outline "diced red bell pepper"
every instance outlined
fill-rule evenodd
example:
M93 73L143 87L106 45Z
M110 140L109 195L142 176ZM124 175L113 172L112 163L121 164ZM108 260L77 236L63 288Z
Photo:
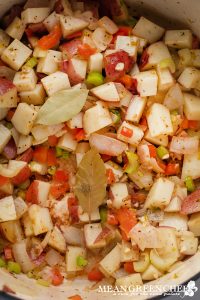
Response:
M104 162L105 162L109 161L112 157L112 156L105 154L101 154L101 157Z
M50 194L56 199L60 198L60 197L65 195L69 190L69 186L68 182L54 182L56 181L52 182L50 189Z
M180 165L177 163L169 163L166 167L165 171L165 175L170 175L168 176L172 175L176 175L179 174L180 170Z
M43 146L40 146L36 148L35 149L33 153L33 160L37 161L39 163L43 164L47 163L48 148Z
M57 145L59 138L54 135L52 135L48 137L48 142L49 146L54 147Z
M111 184L115 182L115 176L112 169L107 169L106 172L107 180L107 184Z
M78 206L78 202L76 198L74 197L70 197L68 200L68 206L69 214L71 219L71 223L77 223L79 221Z
M52 274L52 283L54 286L58 286L58 285L62 284L62 283L64 279L64 278L61 273L59 269L55 267L54 269L53 267Z
M107 216L107 223L111 225L118 225L119 223L117 218L115 214L109 210Z
M122 26L118 28L120 29L113 35L113 38L111 44L114 44L117 38L117 36L127 36L131 35L132 29L131 27L125 26Z
M99 268L95 266L92 270L88 272L88 280L93 281L101 281L104 277L103 273L99 270Z
M82 58L88 60L91 55L95 54L97 50L95 49L97 48L92 48L90 45L86 44L81 44L79 45L78 46L78 53Z
M5 247L4 248L4 255L6 260L12 260L13 258L12 252L12 248L8 246L7 246Z
M82 296L76 295L68 297L69 300L84 300L80 297Z
M75 137L75 138L78 142L85 139L85 133L84 129L79 129L77 133L76 133L74 137Z
M14 185L18 185L21 184L27 180L31 175L31 171L28 165L26 165L18 174L11 179L11 180Z
M77 31L79 32L76 32L72 34L67 36L66 39L70 40L71 39L77 38L82 36L82 31Z
M35 204L38 204L38 191L39 193L38 189L39 183L37 181L33 181L29 187L28 188L26 192L26 196L25 198L27 202Z
M128 138L131 138L133 134L133 130L125 126L123 126L120 133L122 133L120 134Z
M135 272L134 271L133 262L125 262L124 265L124 269L126 272L131 274Z
M156 147L153 145L148 145L150 156L150 157L155 158L157 157Z
M10 178L6 177L0 175L0 187L8 183L9 183L9 179Z
M129 231L136 225L137 221L136 215L134 211L131 209L124 207L122 207L116 211L117 218L120 224L120 228L128 235Z
M68 181L69 177L68 173L64 170L56 170L56 171L53 177L53 181L60 182L64 182Z
M51 32L47 35L42 37L38 42L38 46L43 49L46 50L50 49L56 46L59 42L62 36L62 33L61 28L59 24L56 24Z
M55 149L51 149L53 148L49 149L48 148L47 157L47 165L50 166L55 166L57 163L57 161Z

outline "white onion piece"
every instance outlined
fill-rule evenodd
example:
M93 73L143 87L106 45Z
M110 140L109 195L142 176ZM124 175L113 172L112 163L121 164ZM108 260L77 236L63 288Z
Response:
M10 160L8 164L9 165L6 165L0 164L0 175L3 176L11 178L17 175L27 164L27 163L23 161L11 160Z
M170 146L170 151L179 154L193 154L197 152L198 152L199 142L199 141L198 137L179 137L173 136Z
M84 245L84 235L82 230L73 226L70 226L62 225L60 228L62 232L66 242L71 245L80 246Z
M164 100L163 104L171 110L180 109L183 105L184 100L183 99L183 95L181 90L179 84L176 84L170 88L165 97Z
M110 43L112 40L112 35L108 34L104 28L99 27L97 28L96 28L94 32L92 34L92 39L94 43L99 50L104 51Z
M13 254L16 262L19 263L22 269L22 271L26 273L32 270L35 266L31 260L27 252L26 247L26 240L23 240L19 242L14 244L12 247Z
M117 156L121 154L126 150L127 150L127 145L124 143L118 140L107 136L94 133L95 134L91 134L89 140L91 148L92 147L96 148L96 149L99 153L113 156Z
M157 209L159 210L151 211L153 210L148 210L147 213L148 219L151 221L155 222L159 222L163 220L164 216L164 211Z
M46 253L45 260L49 266L53 267L53 266L57 265L62 262L62 255L61 257L60 253L53 249L51 249Z

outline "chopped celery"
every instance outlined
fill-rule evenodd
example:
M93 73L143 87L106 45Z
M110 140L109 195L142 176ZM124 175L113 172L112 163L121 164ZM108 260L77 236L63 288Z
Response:
M26 63L24 66L28 67L33 68L37 65L38 62L36 57L31 57Z
M104 223L107 221L107 208L103 206L101 206L99 210L101 222Z
M49 287L50 285L51 284L47 281L42 279L37 279L37 283L40 285L44 286L45 287Z
M0 268L5 267L6 267L6 261L2 258L0 256Z
M48 168L48 174L50 175L54 175L56 171L56 167L54 166L52 166Z
M78 256L76 260L76 262L77 266L82 267L86 266L88 263L88 261L82 256Z
M89 84L93 84L94 86L98 86L103 84L104 82L104 78L102 74L98 72L92 71L94 72L90 72L87 77L86 82Z
M8 271L13 273L17 274L21 273L21 268L20 264L12 261L8 261L8 263L7 267Z
M193 192L195 189L195 185L191 176L187 176L185 179L185 183L186 187L189 192Z
M168 159L169 157L169 151L163 146L159 146L156 150L157 154L160 159Z
M69 156L69 152L65 150L61 149L63 148L56 147L56 157L61 158L67 159Z
M114 124L120 123L119 122L121 119L121 115L119 111L120 110L114 109L109 110L111 111L111 114L113 121Z
M23 198L21 199L25 199L25 197L26 195L24 190L20 190L17 192L17 196Z
M178 111L177 110L173 110L172 112L171 110L171 115L176 116L178 115Z
M125 153L126 153L128 161L128 164L125 169L124 172L129 174L132 173L136 172L138 170L139 164L139 160L138 155L130 151L126 151Z

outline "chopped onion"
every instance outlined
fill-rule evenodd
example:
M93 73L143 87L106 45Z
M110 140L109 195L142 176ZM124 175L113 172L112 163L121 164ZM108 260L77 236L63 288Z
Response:
M159 209L155 210L149 210L147 211L147 215L149 220L155 222L159 222L163 220L164 216L164 211L163 211Z
M53 267L53 266L57 265L62 262L62 255L61 257L60 253L53 249L51 249L46 253L45 260L49 266Z
M199 141L198 137L181 137L173 136L170 146L170 151L179 154L193 154L198 152L199 142Z
M23 272L26 273L32 270L35 266L31 260L27 252L26 247L26 240L23 240L19 242L14 244L12 247L13 254L16 262L20 264L21 267Z
M99 50L104 51L110 43L112 40L112 35L108 34L104 28L99 27L97 28L96 28L94 32L92 34L92 39L95 44L95 45Z
M8 164L9 165L6 165L0 164L0 175L3 176L11 178L17 175L27 164L27 163L23 161L11 160L10 160Z
M71 245L80 245L80 246L84 245L84 235L82 230L73 226L70 226L62 225L60 228L64 236L66 242Z
M164 100L163 104L171 110L180 109L183 105L184 100L183 99L183 94L180 88L179 84L176 84L170 88L165 97Z

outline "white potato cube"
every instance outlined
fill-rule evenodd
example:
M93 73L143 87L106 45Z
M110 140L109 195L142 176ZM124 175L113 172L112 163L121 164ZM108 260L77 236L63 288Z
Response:
M79 220L84 223L88 223L90 220L94 222L99 221L100 221L100 216L98 207L96 210L95 210L91 212L90 217L89 219L89 214L85 212L84 213L81 207L79 207L79 212L78 210L79 216Z
M30 206L28 212L32 223L34 234L34 235L38 235L49 231L52 230L53 226L53 225L49 211L49 209L47 208L41 207L38 205L34 204Z
M57 250L62 253L65 253L66 251L66 244L65 239L62 233L57 226L54 226L53 231L51 233L48 243L51 247Z
M178 82L184 87L188 89L196 88L197 85L199 80L200 80L200 71L193 67L186 67L181 74L178 79Z
M83 120L83 127L86 133L86 134L90 135L90 134L108 126L112 124L112 119L110 115L109 111L105 104L102 102L98 101L95 106L87 110L84 115Z
M183 181L187 176L191 176L194 179L196 179L200 177L200 163L199 154L198 152L194 154L190 154L184 155L184 158L182 170L182 174L181 177Z
M115 286L123 287L127 289L131 286L132 287L136 286L143 285L143 283L142 278L140 273L135 273L133 274L117 278L115 284Z
M147 121L150 133L152 137L154 137L159 136L164 134L169 135L173 133L173 128L170 115L169 109L167 108L163 105L159 103L154 103L150 108L147 115Z
M110 82L96 87L91 90L92 93L97 97L102 100L107 101L118 102L120 100L118 92L114 82Z
M99 263L100 269L104 274L107 277L111 276L113 273L119 269L121 261L121 251L120 246L118 243Z
M126 142L132 145L137 146L140 142L142 139L144 135L143 130L138 127L131 124L125 121L124 121L119 128L117 132L117 138L122 141Z
M11 136L11 131L6 127L2 124L0 124L0 153L1 153L8 142L10 140Z
M133 249L133 248L130 242L127 242L122 240L121 251L121 262L131 262L139 260L139 249L137 248Z
M115 208L119 209L121 207L125 206L129 206L130 208L131 200L129 196L128 189L126 183L115 183L111 185L110 190L112 197L112 206Z
M54 10L43 22L43 23L48 31L51 32L53 29L55 25L59 23L59 14L57 14Z
M143 54L141 53L143 52L145 47L147 46L148 42L147 40L140 37L138 37L138 49L137 49L139 54Z
M70 61L72 65L73 70L78 78L83 81L85 79L87 70L87 62L88 61L77 58L72 58ZM70 77L70 74L69 75Z
M0 109L7 108L9 108L16 107L19 100L17 93L17 89L13 83L9 80L2 78L1 81L2 87L4 86L3 90L2 88L2 92L0 95Z
M198 246L198 238L190 237L186 237L182 236L180 242L180 253L184 255L193 255L197 252Z
M19 219L26 213L28 209L28 205L26 203L21 197L18 197L14 199L14 202L16 211L17 219Z
M118 31L118 27L111 19L106 16L102 17L102 18L98 20L98 25L102 27L110 34L114 34Z
M101 73L102 73L103 63L103 54L101 53L97 53L90 55L88 63L88 68L89 72L91 72L95 71Z
M101 52L105 50L112 40L112 35L108 34L105 29L101 27L98 27L93 31L92 36L92 40L95 45L96 48Z
M33 57L38 58L43 58L47 56L48 52L48 50L41 49L40 47L36 46L34 49L33 53Z
M22 153L28 149L32 146L33 137L30 135L20 135L17 146L17 154L21 154Z
M179 230L186 231L188 227L187 223L188 219L187 215L183 215L179 213L175 212L166 212L165 214L164 212L164 217L162 221L159 222L159 226L173 227L177 229L179 232Z
M14 125L18 132L19 132L24 135L28 135L30 132L35 120L37 116L37 112L29 105L26 103L20 103L17 108L11 120L12 124Z
M83 114L84 116L83 112L81 112L79 113L70 120L67 123L68 127L72 129L79 128L83 128Z
M86 250L84 248L80 247L73 246L69 246L67 247L66 256L66 271L69 272L73 272L80 271L84 268L77 265L77 257L81 256L85 258L86 256Z
M88 26L88 22L87 22L82 19L73 17L74 16L66 16L60 15L60 22L63 35L64 38L78 31L82 30Z
M48 75L53 73L57 71L58 69L58 64L62 59L62 53L59 51L52 50L48 50L46 56L39 59L37 67L37 72L40 72Z
M23 20L24 24L37 23L41 22L49 15L50 9L49 7L32 7L24 10L21 14L22 22Z
M141 276L142 276L142 280L153 280L157 279L163 275L163 273L161 271L151 264L150 264L147 269L143 272Z
M5 31L1 29L0 30L0 56L8 45L9 45L10 39L9 35L7 35Z
M47 204L50 187L50 183L49 182L45 182L40 180L35 180L35 182L36 182L38 186L37 189L38 193L37 196L38 204L42 206L48 206L48 202Z
M137 90L139 93L141 97L150 96L154 96L157 94L158 78L157 74L155 70L151 70L149 71L141 72L133 76L134 80L135 78L137 82Z
M161 209L169 204L170 200L171 200L174 189L175 183L166 178L158 178L154 183L149 192L146 199L145 204L145 208L153 208L151 207L161 208Z
M16 38L4 51L2 54L1 59L12 68L17 71L19 70L32 53L32 50L30 49L18 40Z
M37 173L41 175L43 175L47 174L47 171L48 169L46 164L42 164L38 162L32 161L29 165L31 172ZM33 144L34 146L34 142L33 140Z
M198 97L188 93L184 93L184 114L186 115L187 119L192 120L200 120L200 97Z
M133 97L129 105L126 113L125 120L134 122L139 123L141 117L143 113L146 103L146 98L143 98L139 96L133 96Z
M165 29L152 22L144 17L140 17L139 21L137 23L133 29L133 34L139 37L146 39L150 44L160 40L160 39L164 33Z
M123 50L129 54L129 56L134 57L136 61L137 54L138 40L138 38L137 37L129 36L122 36L118 35L115 44L115 49L119 50Z
M88 224L84 225L84 234L86 243L86 247L90 249L92 249L101 248L106 246L106 242L103 238L96 242L95 242L98 237L102 231L102 228L101 223L95 223L91 224Z
M23 22L20 18L16 17L15 17L11 24L7 27L5 32L11 37L14 39L16 39L20 40L22 38L25 28L25 26Z
M163 145L161 146L167 147L168 143L168 136L166 135L161 135L154 137L152 137L149 130L148 129L145 133L144 139L151 143L155 144L156 145Z
M50 96L59 91L70 88L70 84L69 79L67 74L59 71L56 72L51 74L41 79L41 81L45 89L48 96Z
M0 201L0 223L3 222L7 221L16 220L17 218L15 206L13 196L7 196L9 197L2 198Z
M168 68L163 68L157 67L158 83L158 91L166 91L170 89L174 84L174 82L175 82L173 77L171 73Z
M75 151L77 146L77 141L76 141L71 133L68 132L66 133L60 138L58 143L57 146L65 150L70 151Z
M200 49L192 49L194 50L190 50L192 59L192 65L197 68L200 68Z
M149 190L153 183L153 177L152 172L147 170L143 170L141 167L137 172L129 174L129 178L141 189Z
M179 212L181 209L182 201L180 197L176 196L174 197L173 197L168 205L166 206L165 211L166 212Z
M34 236L33 225L28 213L25 213L22 217L21 221L22 221L23 226L25 235L27 237Z
M167 46L180 49L184 48L188 48L191 49L192 47L192 32L189 30L167 30L165 34L164 41Z
M190 231L197 237L199 237L200 235L200 212L198 212L193 214L192 214L188 222L188 226Z
M21 72L16 72L16 73L13 80L14 85L17 87L17 91L20 92L26 91L30 91L34 89L36 85L37 81L37 77L34 70L32 68L28 67L24 67Z
M21 102L24 102L28 104L38 105L42 105L44 103L46 96L46 94L42 84L40 83L38 84L36 84L35 88L32 90L20 92L19 95L21 99Z

